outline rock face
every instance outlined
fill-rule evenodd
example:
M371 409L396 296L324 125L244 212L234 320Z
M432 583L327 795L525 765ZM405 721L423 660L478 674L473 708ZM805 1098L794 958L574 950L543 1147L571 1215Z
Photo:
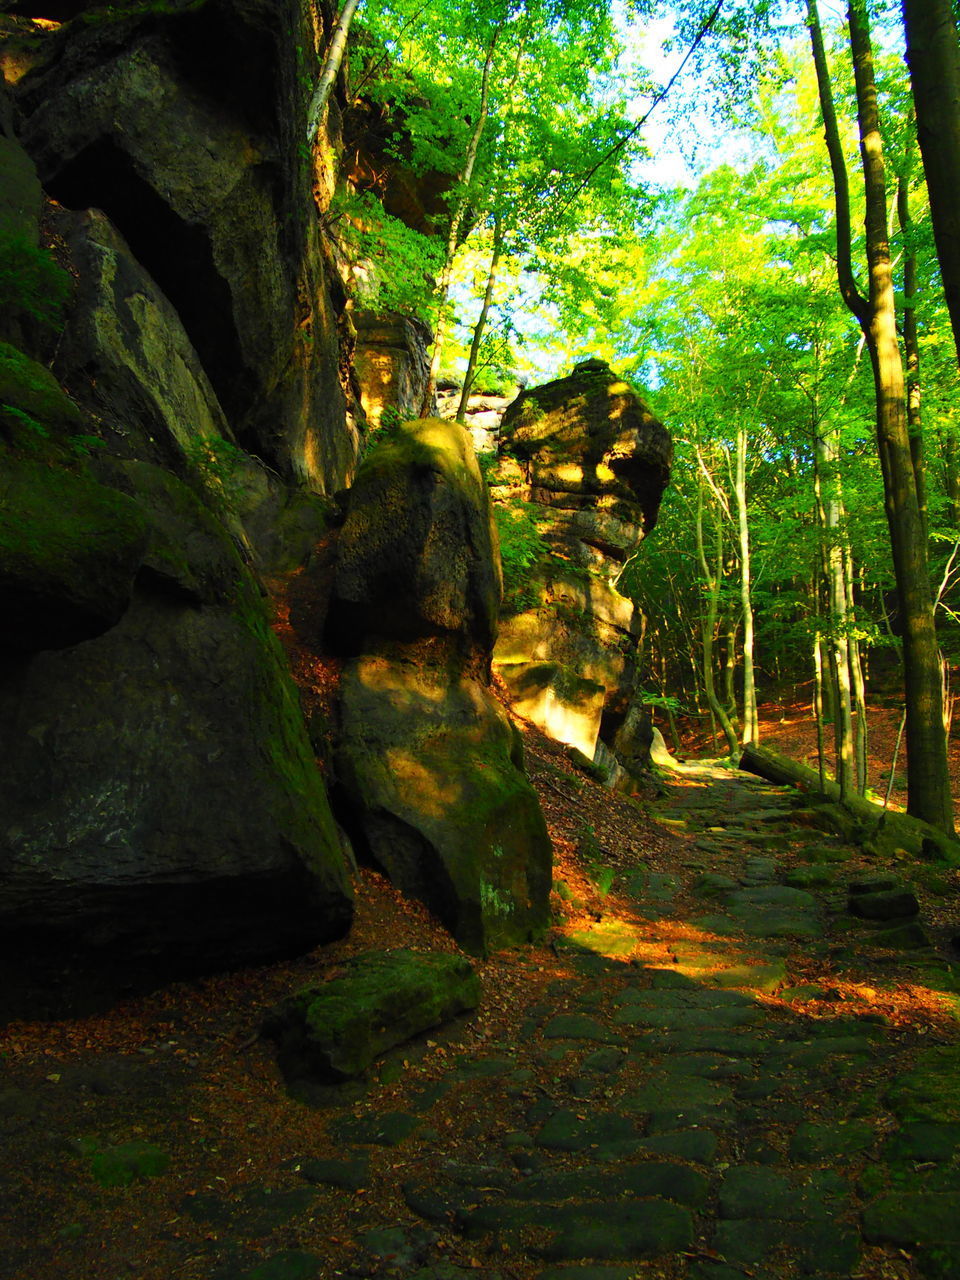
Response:
M358 475L342 535L330 616L332 641L349 659L343 678L337 775L355 843L405 891L423 899L465 947L477 952L527 939L545 928L551 879L551 848L536 795L522 774L518 740L508 719L487 689L489 654L495 634L500 580L489 501L467 432L454 424L429 419L405 425L396 438L377 447Z
M357 444L346 417L337 335L316 218L307 220L309 177L296 155L299 84L272 6L252 2L71 23L47 36L33 31L28 70L19 63L14 98L22 120L18 144L7 97L0 100L0 177L4 214L44 281L57 271L37 248L41 215L74 284L61 336L38 320L34 277L17 279L0 346L0 465L6 489L0 519L0 761L0 1013L36 1015L103 1004L124 989L182 974L291 954L345 933L353 914L348 862L309 743L300 706L252 567L306 554L323 520L316 500L291 488L295 478L332 491L350 477ZM283 470L287 483L238 446L241 437ZM34 160L45 185L66 207L43 206ZM220 50L225 62L199 57L199 48ZM288 26L307 20L291 3ZM311 325L325 340L305 344Z
M351 385L341 369L347 334L337 332L344 298L328 280L323 243L311 196L312 170L298 155L306 113L305 69L296 53L313 47L307 8L288 0L279 7L264 0L211 0L160 15L146 12L128 16L112 11L97 22L71 22L49 37L40 60L15 85L15 100L22 117L20 135L48 194L69 210L101 209L176 311L237 439L283 474L327 493L340 489L351 474L357 454L358 436L344 428Z
M433 337L426 325L419 321L399 314L363 310L354 312L353 318L357 334L354 365L360 389L361 401L369 424L379 426L385 408L393 409L404 421L419 415L429 377L429 346Z
M531 572L526 598L502 623L493 661L518 710L554 737L593 757L601 730L611 741L619 730L625 766L636 766L644 733L624 729L634 680L633 657L639 625L631 602L616 592L615 579L656 521L661 495L669 477L672 449L669 435L628 385L599 360L580 363L571 376L521 393L504 415L494 493L499 499L519 498L529 504L549 551Z

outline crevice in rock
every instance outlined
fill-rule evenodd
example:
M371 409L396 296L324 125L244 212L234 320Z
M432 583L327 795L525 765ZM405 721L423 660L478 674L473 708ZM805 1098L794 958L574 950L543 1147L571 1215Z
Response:
M101 139L82 150L46 183L51 197L71 209L101 208L123 235L132 252L174 306L229 419L234 420L250 402L256 388L245 366L240 342L234 322L230 288L215 266L211 243L201 228L191 226L178 216L134 170L129 155L109 140Z

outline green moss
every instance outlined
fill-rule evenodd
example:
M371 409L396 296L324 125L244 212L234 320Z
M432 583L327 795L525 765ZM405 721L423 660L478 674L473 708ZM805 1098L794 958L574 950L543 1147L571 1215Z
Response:
M913 1070L897 1078L886 1092L884 1100L902 1123L913 1122L947 1123L960 1121L960 1048L952 1046L931 1049L921 1054Z
M147 521L133 500L83 475L30 458L10 457L4 461L3 503L0 507L0 580L6 593L15 592L18 600L59 602L105 620L115 620L125 606L147 539Z
M70 276L57 265L48 251L39 247L24 233L4 228L0 232L0 309L5 313L26 315L46 326L56 329L61 327L63 310L70 292Z
M38 441L71 433L81 426L84 420L81 411L65 394L49 370L10 344L0 342L0 429L10 444L28 447Z
M103 1188L120 1188L130 1186L134 1181L159 1176L165 1172L170 1162L170 1156L154 1145L135 1140L98 1151L91 1158L91 1171L94 1178Z

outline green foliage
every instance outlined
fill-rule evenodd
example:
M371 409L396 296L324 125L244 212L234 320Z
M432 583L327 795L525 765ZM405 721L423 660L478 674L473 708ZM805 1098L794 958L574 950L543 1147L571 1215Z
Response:
M50 252L36 245L23 233L2 229L0 233L0 310L9 314L21 313L48 327L56 329L61 328L63 311L70 292L70 276L56 264Z
M517 497L512 497L508 501L494 505L494 516L499 537L504 583L504 608L512 612L521 612L535 602L535 595L530 586L530 573L533 567L549 555L549 546L541 534L536 519L536 506Z
M438 239L423 235L387 213L372 193L339 194L331 205L329 229L354 267L357 291L364 305L377 309L393 310L405 314L422 316L428 313L432 300L434 278L442 268L443 250Z
M183 451L192 475L199 481L204 496L220 512L234 510L240 505L245 489L241 470L247 460L247 455L237 446L221 437L204 437L194 438Z

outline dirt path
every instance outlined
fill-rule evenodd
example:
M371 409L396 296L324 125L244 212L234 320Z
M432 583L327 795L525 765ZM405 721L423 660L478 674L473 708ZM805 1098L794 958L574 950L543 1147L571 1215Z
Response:
M884 875L923 900L922 918L956 919L953 877L934 868L878 867L818 828L815 814L792 794L716 766L689 767L670 776L648 815L583 778L559 755L535 750L529 764L551 813L558 848L557 927L549 946L497 958L485 965L483 1012L384 1059L376 1079L337 1089L314 1087L301 1102L284 1095L269 1049L254 1034L264 1004L338 960L335 948L296 965L181 987L104 1017L44 1028L22 1024L5 1033L0 1118L7 1154L0 1168L0 1273L11 1280L304 1280L337 1276L433 1280L586 1280L847 1277L951 1280L960 1276L960 1027L953 1016L952 971L942 949L895 949L882 931L910 929L899 919L869 923L848 913L848 886ZM417 913L388 915L380 884L350 946L445 943Z

